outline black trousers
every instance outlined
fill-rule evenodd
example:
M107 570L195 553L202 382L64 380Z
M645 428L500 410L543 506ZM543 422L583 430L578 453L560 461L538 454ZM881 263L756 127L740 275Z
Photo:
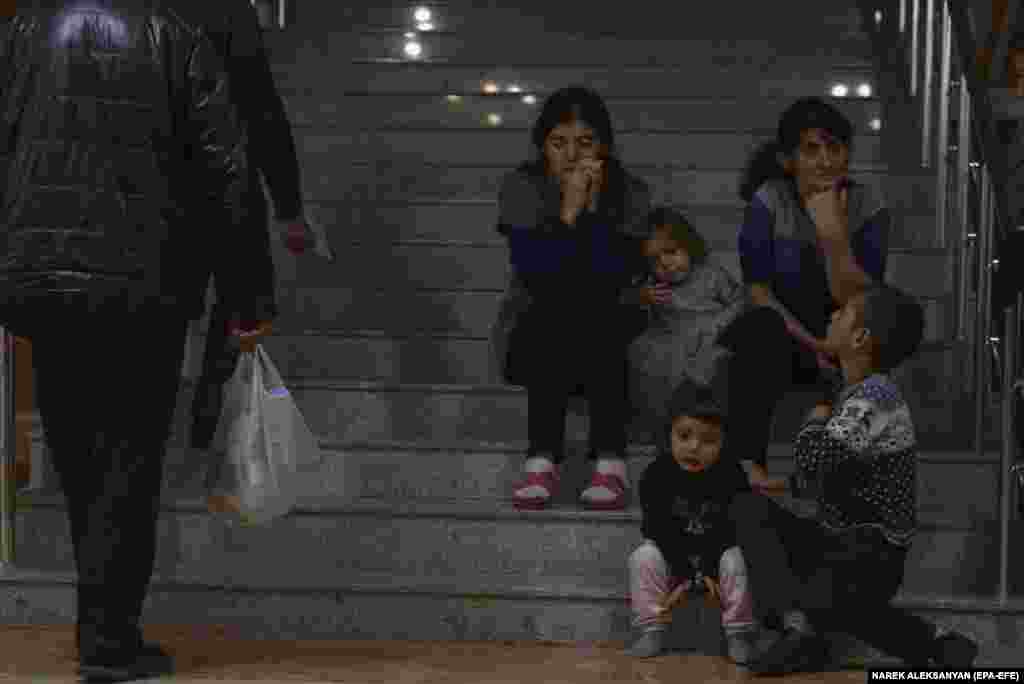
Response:
M78 577L77 608L79 635L84 644L91 637L132 640L138 636L138 624L154 566L163 463L179 387L187 323L182 314L153 306L126 314L113 311L86 313L81 307L55 306L24 332L32 341L38 405L48 446L66 498Z
M562 307L534 307L526 315L512 342L514 354L522 354L528 399L528 425L529 455L546 454L559 464L564 458L567 410L570 396L582 393L588 403L590 456L601 454L625 457L627 441L628 401L626 385L628 335L615 304L608 304L603 317L592 311L568 310Z
M198 449L207 449L211 444L221 412L223 395L223 386L231 377L236 368L241 348L229 346L228 325L233 313L223 302L223 298L218 298L212 307L209 328L205 342L205 350L200 375L196 385L192 409L191 446Z
M857 530L838 535L829 534L817 521L797 517L766 496L748 493L737 495L730 512L736 526L737 539L747 566L756 613L763 618L776 618L788 610L801 609L817 630L847 633L886 653L902 658L913 666L926 667L933 647L935 628L922 619L890 604L903 579L906 550L886 542L877 530Z
M725 427L729 452L738 460L750 460L765 466L775 407L786 392L795 385L815 387L832 400L838 388L839 376L828 377L819 370L814 355L799 345L786 330L782 316L772 309L765 307L756 307L744 313L722 332L717 341L734 352L730 365L729 412Z

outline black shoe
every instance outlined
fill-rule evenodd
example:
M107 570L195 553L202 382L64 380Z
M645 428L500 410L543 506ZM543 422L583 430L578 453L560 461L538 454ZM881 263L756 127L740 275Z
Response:
M829 651L828 644L820 635L808 635L793 629L787 629L779 640L758 658L748 665L749 670L756 675L781 675L799 672L820 672L825 670L829 663Z
M80 656L79 674L88 682L121 682L174 674L174 659L158 645L142 642L129 645L113 642L107 642L95 645Z
M933 657L936 666L948 669L968 669L972 668L979 651L977 644L971 639L966 636L956 632L951 632L935 639L935 653Z

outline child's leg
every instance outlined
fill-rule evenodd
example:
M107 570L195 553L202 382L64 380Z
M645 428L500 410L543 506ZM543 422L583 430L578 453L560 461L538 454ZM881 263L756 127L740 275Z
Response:
M745 562L739 547L735 546L726 550L722 555L720 561L719 580L722 608L722 623L726 635L754 631L757 625L753 613L753 607Z
M631 601L634 617L633 625L641 629L664 627L657 619L658 615L655 609L679 583L670 576L667 563L657 546L651 540L645 540L632 554L629 559Z

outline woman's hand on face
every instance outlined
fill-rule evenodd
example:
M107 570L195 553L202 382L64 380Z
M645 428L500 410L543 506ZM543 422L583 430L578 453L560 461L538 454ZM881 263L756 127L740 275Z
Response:
M846 239L848 232L848 191L844 178L834 183L820 188L806 200L807 210L814 222L819 236L825 239Z
M596 213L598 205L600 194L604 184L604 161L599 159L582 159L579 164L589 176L590 180L588 195L588 210Z
M592 174L581 164L576 164L565 171L561 177L561 213L563 221L570 224L574 224L575 220L587 205L589 198Z

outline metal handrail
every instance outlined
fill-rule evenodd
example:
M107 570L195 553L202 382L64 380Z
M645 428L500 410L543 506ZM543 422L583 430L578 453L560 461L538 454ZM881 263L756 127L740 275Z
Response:
M1004 605L1008 599L1009 577L1009 532L1012 513L1013 489L1013 475L1017 459L1017 443L1015 437L1015 415L1016 393L1010 389L1014 385L1017 356L1019 312L1018 307L1019 297L1013 304L1004 309L1004 352L1001 382L1004 390L1002 395L1001 410L1001 435L1002 447L1000 456L999 503L999 571L997 591L997 600Z

